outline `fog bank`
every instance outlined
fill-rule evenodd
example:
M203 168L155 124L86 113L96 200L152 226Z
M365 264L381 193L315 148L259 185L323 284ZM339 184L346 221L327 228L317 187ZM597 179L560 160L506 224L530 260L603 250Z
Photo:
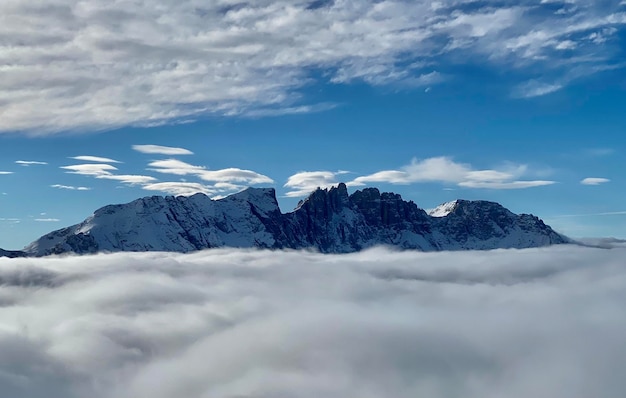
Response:
M373 397L554 398L623 397L626 392L626 345L623 338L626 333L626 248L602 249L567 246L538 249L431 253L395 252L380 248L350 255L324 255L306 252L216 250L187 254L159 253L124 253L78 257L31 259L0 259L0 392L6 397L186 398L295 397L318 398Z

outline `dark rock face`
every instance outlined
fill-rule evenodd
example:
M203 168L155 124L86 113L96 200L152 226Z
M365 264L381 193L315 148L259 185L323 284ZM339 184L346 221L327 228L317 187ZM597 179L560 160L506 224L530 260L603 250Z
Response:
M432 245L424 244L408 238L417 237L430 233L430 217L413 203L403 201L399 195L391 193L381 193L375 188L366 188L349 196L345 185L341 184L336 188L315 191L295 212L285 215L289 219L288 226L293 229L290 235L303 237L295 247L313 247L323 252L338 253L357 251L369 247L382 244L421 250L433 250Z
M473 241L477 244L479 248L488 247L487 242L498 240L505 247L523 247L542 246L561 243L570 243L569 239L558 234L537 217L525 214L517 215L497 203L485 201L472 201L458 200L455 209L447 216L439 218L437 224L438 229L443 233L450 236L456 241L462 244Z
M28 254L37 256L66 253L92 253L100 251L172 251L185 252L215 247L253 247L277 249L314 249L326 253L347 253L378 245L426 251L537 247L554 244L569 243L569 239L555 232L536 217L529 215L515 215L497 203L482 201L457 201L449 204L450 210L445 216L432 217L411 201L405 201L396 193L381 193L375 188L366 188L349 195L345 184L339 184L336 188L316 190L291 213L281 214L273 189L251 189L214 201L201 194L188 197L146 197L127 204L107 206L96 211L94 215L80 224L50 233L29 245L25 250Z
M27 254L21 251L9 251L1 249L0 250L0 257L6 257L10 258L25 257L26 255Z

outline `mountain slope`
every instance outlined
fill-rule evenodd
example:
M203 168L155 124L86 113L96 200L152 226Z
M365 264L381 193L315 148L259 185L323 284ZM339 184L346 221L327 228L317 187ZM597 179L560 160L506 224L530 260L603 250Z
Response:
M389 245L401 248L428 251L535 247L570 242L567 238L555 232L536 217L529 215L515 215L497 203L481 201L456 201L437 217L431 216L411 201L404 201L399 195L392 193L381 193L375 188L367 188L349 195L344 183L335 188L316 190L291 213L282 214L277 202L274 189L251 188L220 200L213 200L202 194L186 197L146 197L127 204L106 206L98 210L82 223L47 234L25 248L27 254L37 256L66 253L93 253L101 251L169 251L186 252L216 247L253 247L279 249L286 248L293 249L312 248L327 253L341 253L352 252L376 245Z
M21 251L9 251L1 249L0 250L0 258L3 257L14 258L21 257L25 257L26 255L27 254Z

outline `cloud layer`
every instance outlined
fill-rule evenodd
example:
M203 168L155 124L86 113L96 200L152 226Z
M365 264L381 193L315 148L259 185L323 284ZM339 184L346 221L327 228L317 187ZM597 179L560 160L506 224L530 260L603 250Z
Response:
M568 398L578 396L621 398L626 386L621 370L626 364L626 348L623 343L626 321L623 304L626 299L626 273L623 265L624 249L607 250L565 246L532 250L452 253L389 252L381 248L358 254L333 256L312 253L217 250L186 255L160 253L103 255L88 257L0 260L0 387L5 395L37 398L226 397L375 397L518 398L535 397Z
M0 2L0 66L3 78L0 84L0 132L23 131L39 134L68 130L98 130L130 125L150 126L166 123L181 123L213 115L256 115L306 112L330 108L333 104L308 103L301 89L321 74L323 81L342 85L356 80L375 85L431 86L445 79L459 65L488 63L511 73L514 94L521 97L544 95L564 87L576 79L606 70L624 67L618 61L622 53L617 39L626 22L625 6L617 1L550 1L498 2L369 0L359 1L262 0L253 2L184 0L180 1L116 2L101 0L46 0L34 3L15 0Z
M459 163L447 155L419 160L414 158L409 164L396 169L379 171L372 174L355 177L351 176L356 173L343 170L333 171L301 171L289 176L284 186L286 197L305 197L318 188L327 188L343 182L352 187L358 187L376 183L399 184L432 183L476 189L521 189L551 185L557 181L522 178L532 174L526 165L506 163L499 167L491 169L478 169L467 163ZM82 155L69 158L87 163L73 164L60 167L65 173L115 181L132 186L139 186L144 190L161 192L173 195L191 195L197 193L203 193L216 198L240 191L250 186L274 184L274 180L268 176L255 171L233 167L215 170L209 169L205 166L188 163L173 157L148 161L145 171L161 176L170 176L158 178L154 176L141 174L121 174L120 169L124 163L110 158L87 155ZM179 155L194 155L188 149L147 144L132 146L134 150L145 154L174 156ZM69 190L88 190L88 187L65 184L50 184L54 188ZM587 185L596 185L610 181L600 178L586 178L580 182ZM29 161L16 161L15 163L26 165L48 163ZM176 177L177 181L160 180ZM14 172L0 172L0 174L11 174ZM188 177L197 181L187 181Z

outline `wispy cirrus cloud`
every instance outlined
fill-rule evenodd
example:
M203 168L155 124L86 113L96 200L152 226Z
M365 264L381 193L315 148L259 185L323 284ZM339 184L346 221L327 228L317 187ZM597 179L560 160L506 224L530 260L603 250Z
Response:
M245 111L241 116L252 117L266 117L304 114L309 113L321 112L336 108L339 104L322 103L320 104L306 105L286 107L276 106L278 107L264 107Z
M117 171L118 168L109 164L90 163L88 164L82 164L63 166L59 168L67 170L68 173L84 175L90 176L94 176L105 175L110 174L111 171Z
M139 185L153 182L157 180L155 177L142 175L129 175L103 174L105 175L100 175L95 178L104 179L118 181L126 184L133 185Z
M563 85L560 83L548 83L535 80L531 80L520 85L515 88L513 95L514 96L522 98L529 98L541 96L549 94L559 90L563 88Z
M87 191L93 189L89 187L79 186L73 186L58 184L54 184L49 186L57 189L68 190Z
M86 155L82 155L80 156L69 157L71 159L88 162L103 163L121 163L121 162L110 158L94 156Z
M197 166L181 161L177 159L167 159L165 160L161 160L150 162L148 165L150 170L166 174L172 174L181 176L190 175L198 175L203 173L207 168L203 166Z
M34 165L46 165L49 163L40 161L33 161L19 160L14 162L17 164L26 167Z
M86 164L82 164L63 166L60 168L68 171L67 173L75 174L93 177L100 179L115 180L130 185L136 185L148 183L158 180L152 176L136 175L113 174L119 169L111 164L101 163L88 163Z
M14 174L14 172L8 171L0 171L0 175L7 175Z
M203 166L194 165L175 159L165 159L148 163L148 170L164 174L169 174L183 177L190 176L205 182L173 181L168 181L144 185L142 189L154 191L159 191L173 195L183 195L188 196L197 193L203 193L212 197L217 198L240 191L251 185L266 184L272 184L275 182L269 177L251 170L247 170L238 168L229 168L217 170L210 170Z
M549 218L569 218L582 217L613 216L619 216L626 215L626 210L624 211L612 211L606 212L590 213L572 214L558 215L552 216Z
M156 0L149 2L113 2L102 0L45 0L34 5L27 2L7 1L0 3L3 77L0 87L0 97L4 102L0 132L24 131L39 134L70 130L100 130L129 125L148 126L181 122L211 115L260 115L314 111L319 107L308 103L303 87L315 82L345 84L360 80L372 85L431 86L445 78L451 66L466 65L495 67L512 72L511 90L524 97L544 95L564 87L576 79L618 67L624 54L618 39L626 24L626 10L618 1L568 3L534 1L516 2L413 1L379 0L318 2L281 0L236 3Z
M270 184L274 182L271 178L253 171L236 168L229 168L218 170L210 170L203 166L197 166L175 159L167 159L165 160L153 161L148 164L149 170L165 174L170 174L182 176L191 175L195 176L207 182L222 182L226 183L231 182L250 184Z
M589 178L585 178L579 182L583 185L587 185L594 186L604 184L610 182L611 180L606 178L594 177L587 177Z
M158 183L147 184L142 187L145 190L162 192L170 195L179 196L188 196L200 193L210 196L213 196L217 193L216 189L205 184L189 182L160 182Z
M169 156L178 155L193 155L193 152L184 148L163 146L147 144L145 145L133 145L132 149L138 152L146 154L152 154L171 155Z

